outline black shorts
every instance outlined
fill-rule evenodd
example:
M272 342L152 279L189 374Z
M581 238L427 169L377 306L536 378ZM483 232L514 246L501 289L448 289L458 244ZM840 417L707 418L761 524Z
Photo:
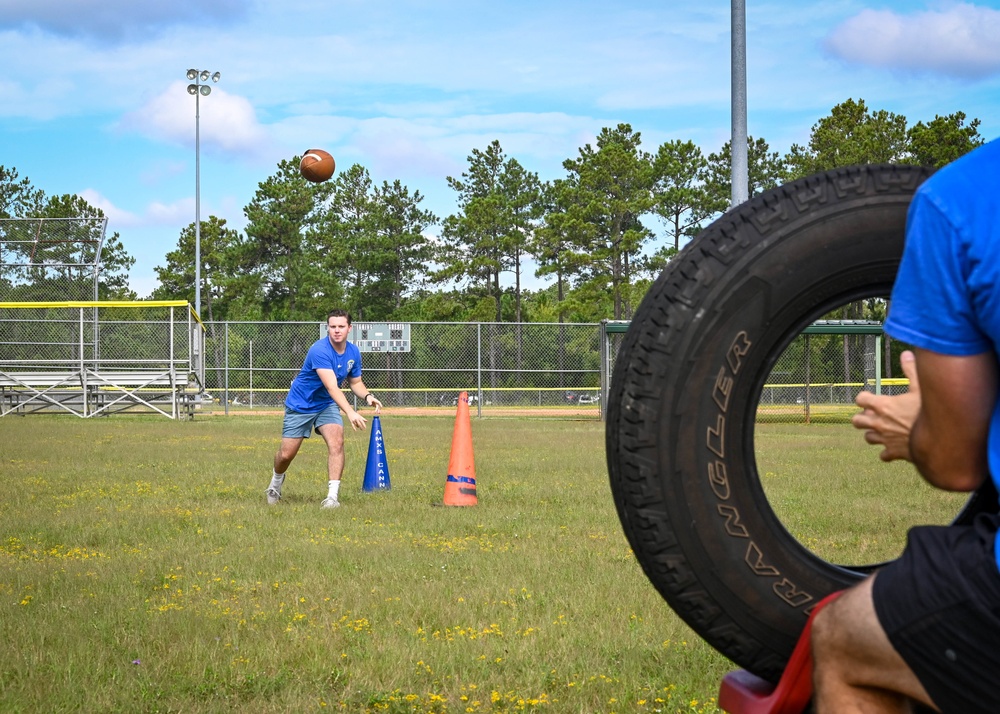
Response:
M1000 522L1000 515L979 514L972 524L964 526L921 526L910 529L907 545L902 556L879 571L874 581L873 594L875 612L891 643L916 675L942 713L1000 712L997 683L1000 672L1000 577L994 552L994 543Z

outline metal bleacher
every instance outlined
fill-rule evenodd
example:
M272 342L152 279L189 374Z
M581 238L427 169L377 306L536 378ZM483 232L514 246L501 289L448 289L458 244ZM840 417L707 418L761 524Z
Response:
M204 385L204 327L187 301L129 301L113 302L83 301L40 303L0 303L0 416L45 413L67 413L84 418L123 412L153 413L175 419L194 417Z

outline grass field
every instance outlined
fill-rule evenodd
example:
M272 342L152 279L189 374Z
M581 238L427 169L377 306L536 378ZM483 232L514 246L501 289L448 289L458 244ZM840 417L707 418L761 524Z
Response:
M453 419L383 417L392 490L367 494L360 492L369 432L349 434L341 509L323 512L325 451L319 439L308 441L290 471L281 505L268 509L263 500L281 417L202 418L191 423L123 416L91 420L40 416L0 418L0 475L7 491L0 503L0 657L0 712L308 712L714 712L718 681L732 666L679 621L642 574L622 534L608 490L600 421L476 419L472 421L480 505L461 509L434 508L443 495ZM904 468L890 471L843 425L766 425L758 436L768 495L799 538L834 558L861 548L865 558L895 555L909 519L942 519L955 502L935 500ZM834 502L813 503L818 478L861 497L849 510ZM832 522L831 513L857 509L846 526ZM880 522L875 536L863 532L873 519ZM890 506L898 498L910 504L900 512Z

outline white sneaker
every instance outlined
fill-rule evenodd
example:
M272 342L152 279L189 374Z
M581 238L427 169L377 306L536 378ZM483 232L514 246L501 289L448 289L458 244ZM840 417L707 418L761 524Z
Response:
M340 506L340 504L338 500L332 497L328 497L323 500L321 504L321 508L328 509L336 508Z
M268 506L269 505L276 505L280 501L281 497L280 491L276 489L269 487L265 493Z

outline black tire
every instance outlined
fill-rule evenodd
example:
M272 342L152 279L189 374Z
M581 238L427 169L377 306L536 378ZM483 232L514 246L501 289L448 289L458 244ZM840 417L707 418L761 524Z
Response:
M889 294L902 252L906 212L914 190L931 172L914 166L867 166L840 169L802 179L760 195L724 215L693 240L659 277L636 312L616 359L609 397L606 439L611 488L623 529L645 573L674 610L710 644L741 667L776 682L813 605L828 593L851 585L876 566L847 567L825 562L790 536L769 505L758 478L753 443L755 411L764 380L781 352L802 329L820 316L852 300ZM971 500L961 518L966 521L975 510L996 509L995 496Z

